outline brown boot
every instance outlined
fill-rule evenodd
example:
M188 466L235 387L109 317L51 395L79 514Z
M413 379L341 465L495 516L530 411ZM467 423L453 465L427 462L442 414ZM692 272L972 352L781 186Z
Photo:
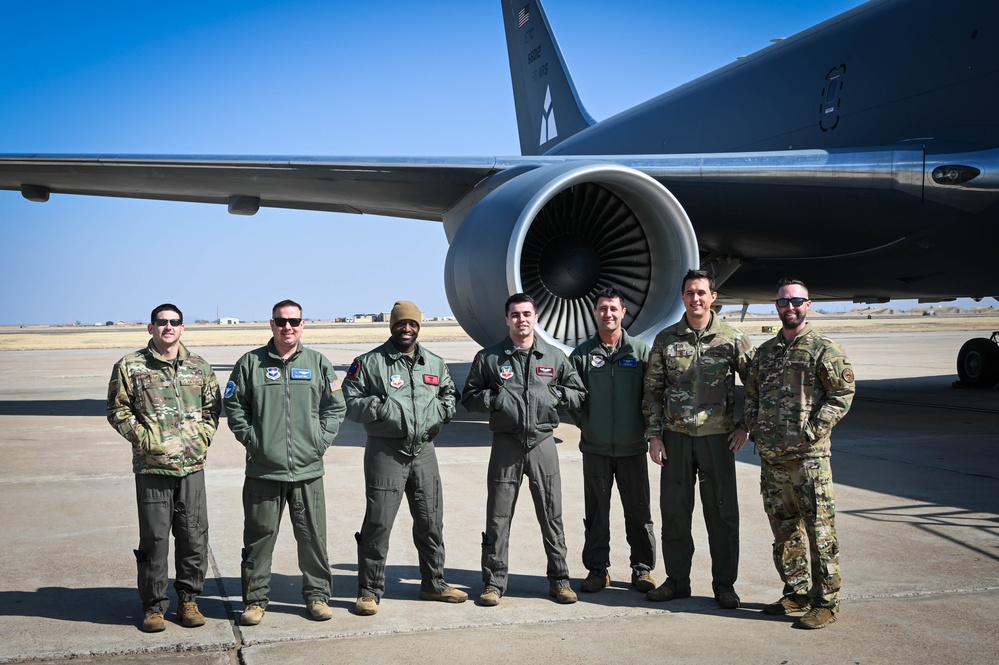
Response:
M594 593L610 586L611 582L609 575L605 572L599 572L591 571L581 584L581 590L586 593Z
M206 622L205 618L200 611L195 601L181 601L178 607L177 613L182 625L187 628L203 626Z
M163 613L154 611L150 611L145 613L141 628L145 632L151 633L165 631L166 625Z

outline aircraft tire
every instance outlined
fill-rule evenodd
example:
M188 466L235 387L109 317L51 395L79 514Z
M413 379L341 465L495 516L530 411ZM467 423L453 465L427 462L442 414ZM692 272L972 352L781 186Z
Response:
M974 338L965 343L958 354L957 367L960 382L965 385L976 388L990 388L999 382L999 345L989 339L983 338Z

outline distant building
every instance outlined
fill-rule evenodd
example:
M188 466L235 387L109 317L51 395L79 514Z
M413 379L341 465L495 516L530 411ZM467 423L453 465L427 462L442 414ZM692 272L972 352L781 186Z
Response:
M219 325L235 325L240 323L240 319L233 317L221 317L219 320Z
M370 323L375 322L384 321L384 314L355 314L353 318L355 322L360 323Z

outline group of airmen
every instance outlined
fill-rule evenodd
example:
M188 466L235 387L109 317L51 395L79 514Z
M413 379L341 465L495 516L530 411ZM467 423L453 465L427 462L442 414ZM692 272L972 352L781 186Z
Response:
M355 615L375 615L383 595L390 533L404 494L412 514L423 600L462 603L468 595L444 581L443 489L433 440L461 404L470 412L488 414L492 442L487 474L486 524L482 536L480 606L497 606L507 590L510 525L523 480L526 475L546 553L549 594L559 604L573 603L562 517L561 479L554 435L562 409L580 429L585 504L582 593L596 593L610 585L610 499L616 482L624 511L633 587L654 602L690 597L694 488L697 484L708 534L714 599L722 609L738 609L739 517L734 454L751 439L760 455L762 500L774 535L773 560L784 586L780 599L763 607L767 615L803 614L794 626L819 629L837 620L840 580L830 459L830 431L850 407L854 392L853 368L842 348L805 322L810 303L806 286L793 278L779 281L775 302L782 324L779 333L755 350L744 333L723 321L712 307L717 295L712 275L693 269L682 280L683 319L659 332L651 346L625 332L626 300L616 289L604 289L595 298L597 333L567 356L536 334L536 304L529 294L513 294L506 303L507 338L476 353L460 395L443 360L417 341L423 316L414 302L398 301L391 311L389 340L354 360L342 382L328 358L300 343L305 321L300 304L285 299L272 307L271 340L238 359L223 392L209 364L182 344L183 314L175 304L162 304L151 312L148 345L116 363L109 384L107 418L131 445L138 511L137 585L144 612L142 630L155 633L166 628L169 539L173 533L178 621L187 628L206 623L197 605L207 571L208 526L204 466L224 402L229 427L246 452L242 565L243 626L260 624L268 604L272 555L286 505L297 544L306 608L313 620L331 619L332 572L328 560L323 458L345 417L364 425L365 513L357 540L358 586ZM647 456L659 467L662 554L667 579L658 587L652 576L656 557ZM735 376L745 385L740 420L736 421Z

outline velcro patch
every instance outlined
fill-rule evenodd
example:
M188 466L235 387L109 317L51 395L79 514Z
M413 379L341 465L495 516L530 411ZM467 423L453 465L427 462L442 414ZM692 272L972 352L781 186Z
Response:
M291 368L291 380L311 380L312 376L312 372L311 369L305 368Z
M437 375L425 374L424 373L423 378L425 384L430 385L439 386L439 378Z
M536 369L536 375L544 377L555 377L555 371L554 367L544 366L538 366Z
M351 379L355 378L357 374L360 370L361 366L359 359L355 359L350 366L348 370L346 378Z

